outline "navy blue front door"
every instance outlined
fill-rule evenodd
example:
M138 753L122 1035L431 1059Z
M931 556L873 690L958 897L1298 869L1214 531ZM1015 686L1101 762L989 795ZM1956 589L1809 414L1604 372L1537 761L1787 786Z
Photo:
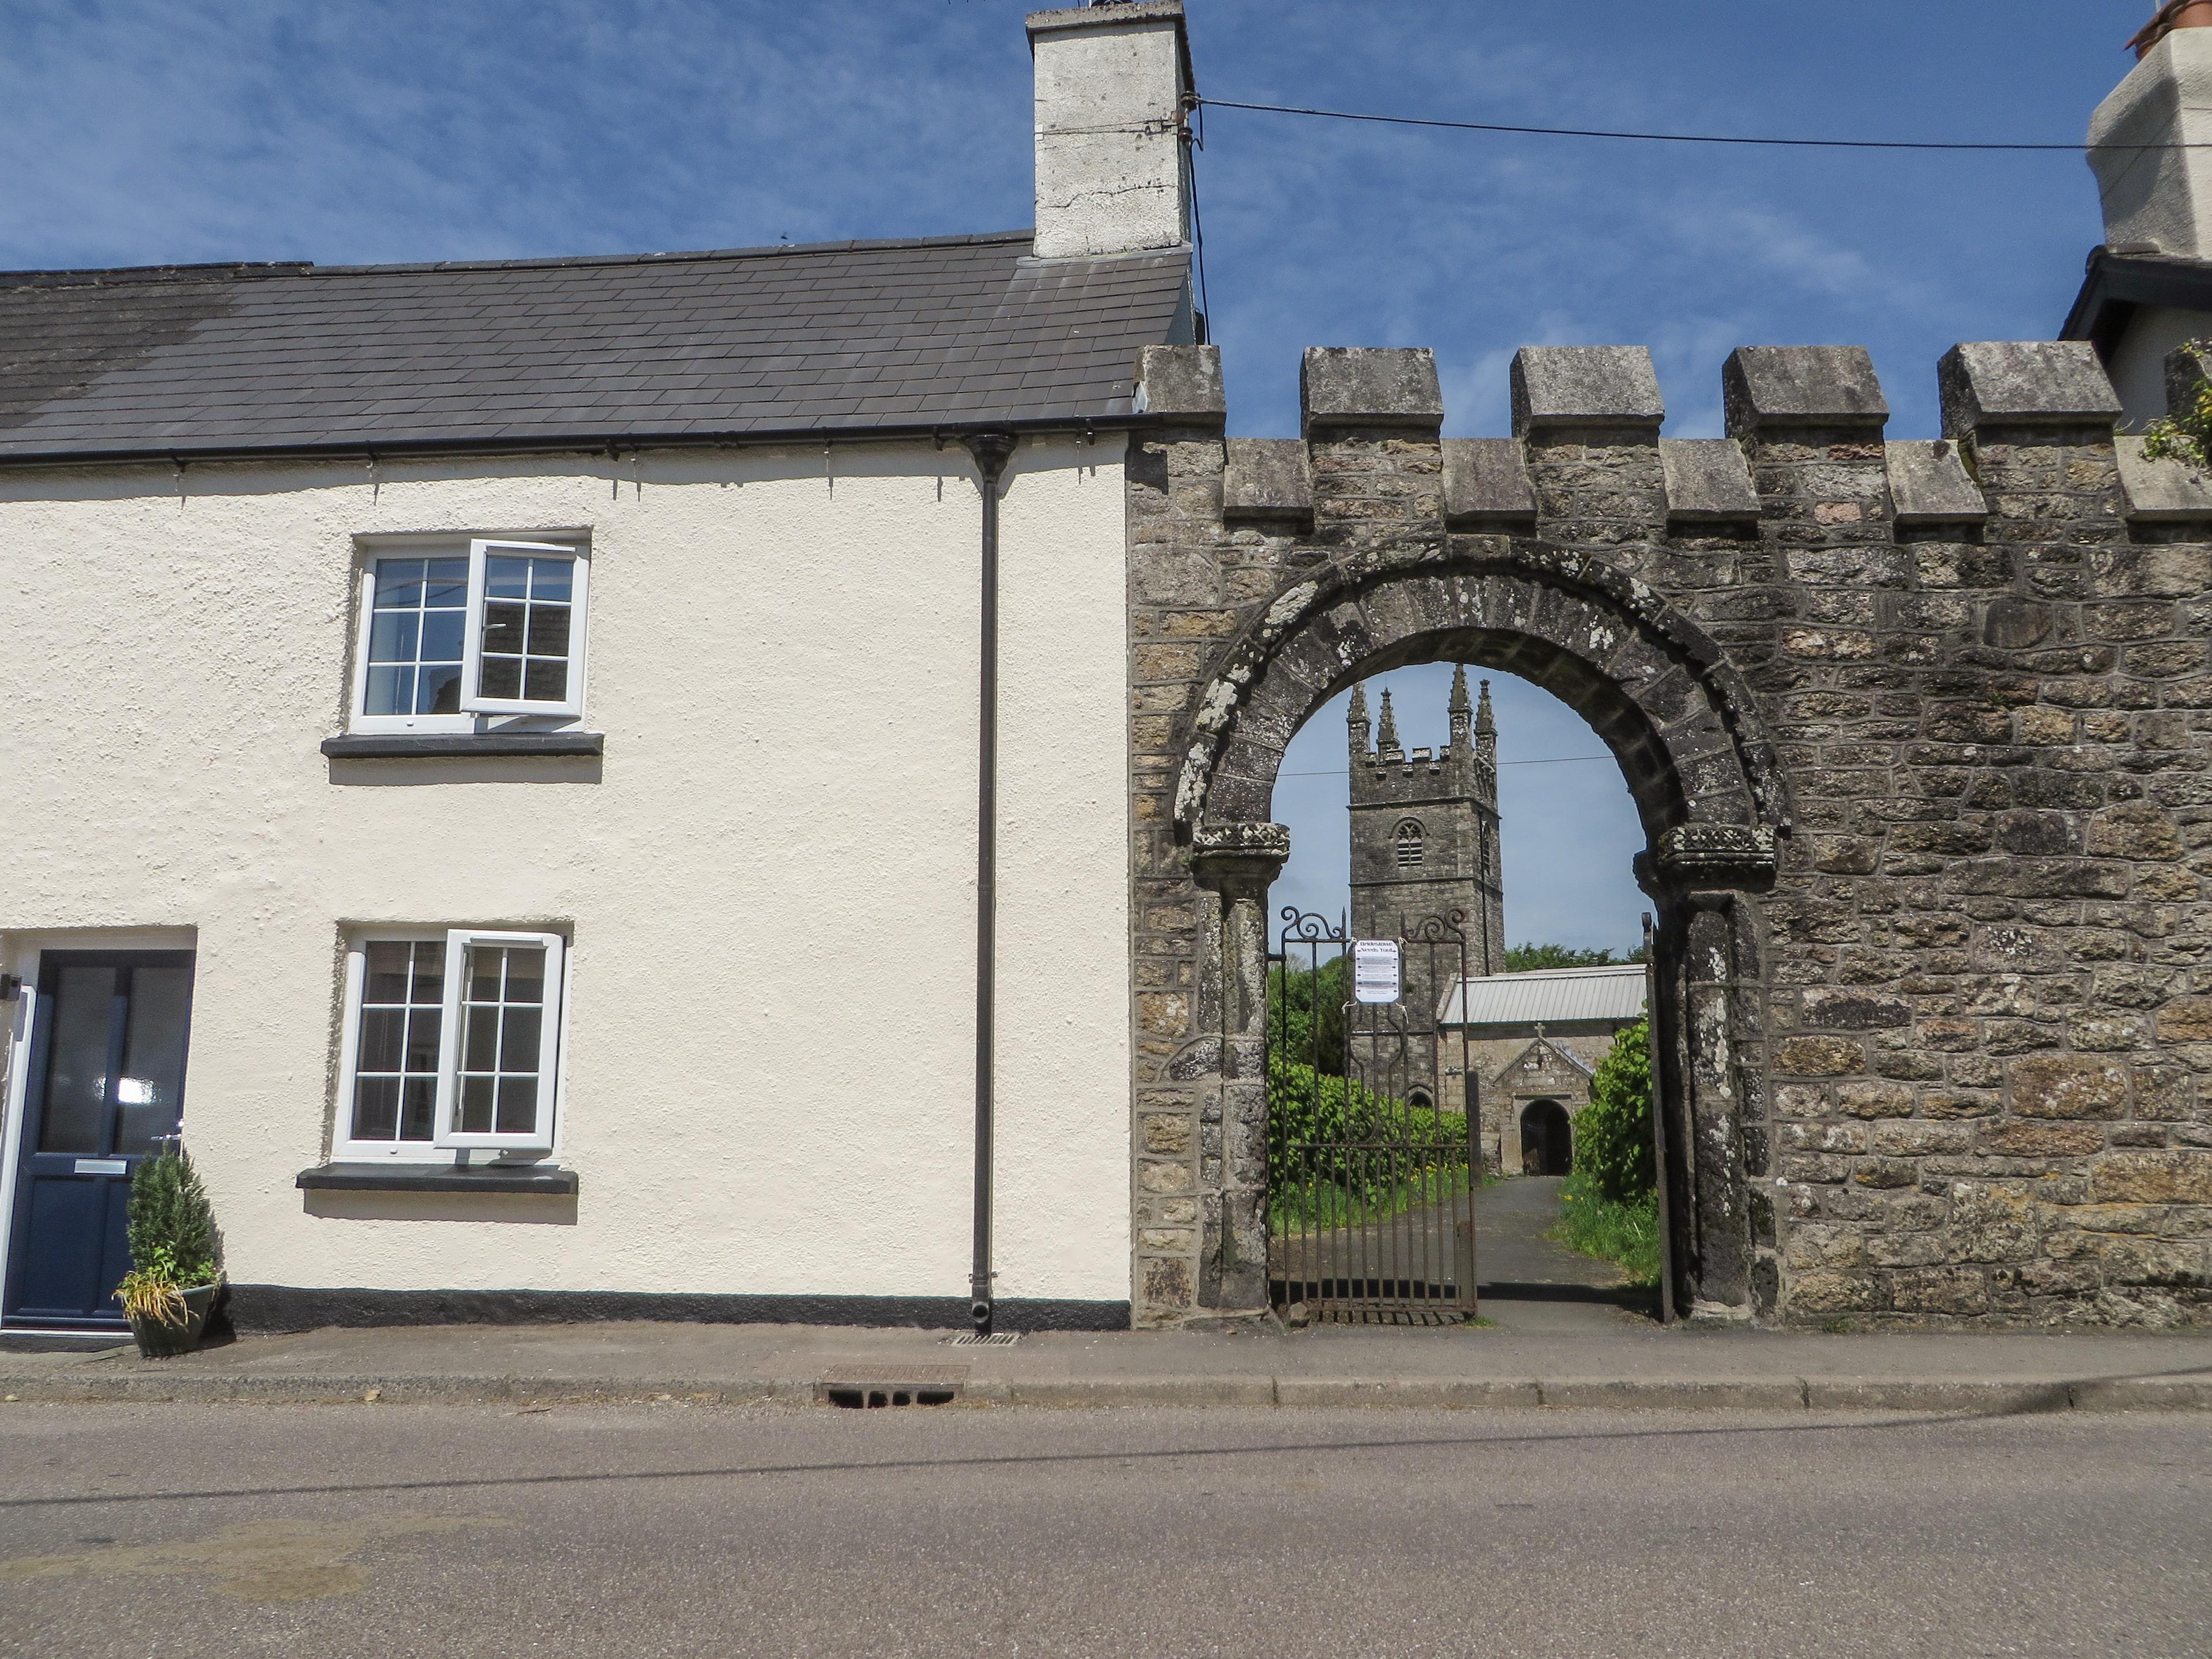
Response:
M65 1327L119 1326L123 1317L112 1293L129 1267L125 1216L132 1170L177 1133L181 1121L194 960L191 951L46 951L41 958L25 1089L22 1135L5 1291L0 1315L9 1325Z

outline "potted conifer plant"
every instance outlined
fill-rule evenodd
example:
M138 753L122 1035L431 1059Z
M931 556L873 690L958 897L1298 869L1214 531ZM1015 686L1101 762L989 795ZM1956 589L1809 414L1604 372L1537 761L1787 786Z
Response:
M141 1164L133 1177L126 1210L127 1236L131 1267L116 1291L142 1355L151 1358L188 1352L198 1346L221 1285L220 1248L211 1207L201 1180L179 1147L173 1144L160 1155Z

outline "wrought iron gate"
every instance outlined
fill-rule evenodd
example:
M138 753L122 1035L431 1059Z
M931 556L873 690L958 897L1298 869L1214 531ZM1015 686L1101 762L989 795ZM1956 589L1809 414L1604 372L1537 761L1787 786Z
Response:
M1353 1000L1347 927L1289 908L1270 964L1267 1018L1268 1184L1271 1297L1279 1309L1302 1304L1312 1317L1390 1323L1455 1323L1476 1313L1474 1193L1481 1180L1480 1102L1463 1024L1454 1035L1438 1023L1443 994L1467 976L1467 941L1462 912L1427 918L1400 936L1404 994L1397 1002L1364 1004Z

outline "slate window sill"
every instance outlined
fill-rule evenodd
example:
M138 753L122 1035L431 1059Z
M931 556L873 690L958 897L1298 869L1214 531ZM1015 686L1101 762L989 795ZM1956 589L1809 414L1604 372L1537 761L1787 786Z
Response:
M605 734L599 732L516 732L421 734L351 734L325 738L320 744L321 753L334 759L376 759L446 757L599 757L604 753Z
M298 1188L317 1190L434 1193L507 1193L533 1195L574 1195L580 1188L574 1171L539 1165L481 1165L462 1170L443 1164L340 1164L317 1166L300 1172L295 1181Z

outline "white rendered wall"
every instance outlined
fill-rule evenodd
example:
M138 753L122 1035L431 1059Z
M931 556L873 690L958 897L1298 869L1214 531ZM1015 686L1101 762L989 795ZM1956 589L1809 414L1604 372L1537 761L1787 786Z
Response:
M0 791L11 856L0 887L0 951L19 971L44 930L196 928L198 971L187 1091L187 1137L215 1194L234 1281L304 1286L965 1297L969 1254L979 501L965 453L920 444L580 460L219 467L0 472ZM1011 468L1004 511L999 1295L1121 1300L1128 1296L1123 508L1118 444L1025 443ZM334 1098L339 931L361 922L557 924L574 929L567 1065L556 1158L581 1180L576 1200L302 1194L293 1177L323 1159ZM342 727L358 535L586 530L593 556L586 727L606 732L605 761L328 762L316 745Z
M2166 359L2170 353L2184 344L2212 333L2212 314L2173 307L2145 306L2135 310L2106 365L2124 410L2123 428L2129 432L2141 432L2148 422L2168 413L2166 385Z

